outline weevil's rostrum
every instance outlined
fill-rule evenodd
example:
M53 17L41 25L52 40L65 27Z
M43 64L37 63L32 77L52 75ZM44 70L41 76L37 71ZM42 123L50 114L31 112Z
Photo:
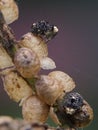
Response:
M52 59L48 57L48 46L47 41L51 40L58 32L58 28L55 26L44 20L32 24L30 32L28 32L24 35L23 35L21 39L17 41L13 34L11 29L8 24L13 22L18 19L19 13L18 6L14 0L0 0L0 13L3 15L0 15L0 25L2 29L0 27L0 68L1 72L0 72L3 83L4 89L8 95L13 101L18 102L20 106L21 104L23 119L26 121L34 123L46 123L49 114L54 121L54 122L62 128L69 130L75 130L78 128L83 128L88 125L93 119L93 110L84 98L78 93L72 91L75 89L76 85L72 77L64 72L55 70L46 75L39 70L44 69L48 70L56 68L56 64ZM12 40L11 37L14 39L13 42L9 42ZM7 40L7 44L3 41Z

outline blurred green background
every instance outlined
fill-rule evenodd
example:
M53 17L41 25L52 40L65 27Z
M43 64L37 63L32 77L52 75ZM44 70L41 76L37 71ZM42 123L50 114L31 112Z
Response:
M20 16L18 20L12 24L10 25L13 29L15 33L17 39L20 39L22 35L23 35L29 31L32 24L33 23L42 20L46 20L55 25L59 28L59 32L57 36L51 41L48 43L49 51L49 56L55 60L57 66L56 70L60 70L65 72L69 74L75 81L77 86L75 90L82 94L85 99L87 100L94 110L94 118L93 122L87 127L83 129L86 130L97 130L98 128L98 108L97 102L98 88L98 0L20 0L19 4ZM18 105L18 104L10 100L9 98L3 89L2 82L1 80L0 91L0 115L9 115L15 117L21 117L21 109ZM47 74L50 71L42 71L41 73Z

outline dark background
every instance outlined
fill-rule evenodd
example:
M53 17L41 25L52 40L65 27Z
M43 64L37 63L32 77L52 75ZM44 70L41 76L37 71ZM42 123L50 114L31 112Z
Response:
M20 0L19 5L20 12L20 16L18 20L12 24L11 25L15 33L17 39L20 39L23 34L27 33L30 29L32 23L42 20L46 20L55 25L59 28L59 32L57 36L48 44L49 50L49 56L55 60L57 66L56 70L60 70L65 72L69 74L75 81L77 86L75 90L82 94L85 99L87 100L94 110L94 118L93 122L87 127L83 129L86 130L97 130L98 128L98 107L97 103L98 93L98 1L96 0L42 0ZM0 115L10 115L14 117L21 117L21 108L19 108L17 104L10 100L6 93L4 91L2 86L1 84L0 93ZM47 74L48 72L43 71L42 73L43 73Z

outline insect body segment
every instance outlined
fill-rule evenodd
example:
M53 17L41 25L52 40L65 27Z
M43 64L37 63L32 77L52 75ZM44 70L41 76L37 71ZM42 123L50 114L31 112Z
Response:
M92 121L93 117L93 111L89 104L87 103L79 93L75 92L71 92L69 93L62 98L62 99L58 101L56 106L54 106L54 111L56 114L61 124L61 127L66 128L66 127L70 128L74 128L76 130L78 128L82 128L86 126Z
M52 25L51 25L46 21L42 20L42 21L35 23L31 26L31 32L34 34L39 36L43 38L47 41L51 40L57 33L58 32L58 28L56 26Z
M71 93L65 97L65 102L64 100L63 108L75 109L74 110L74 111L78 110L82 107L83 103L83 97L78 93L75 92Z

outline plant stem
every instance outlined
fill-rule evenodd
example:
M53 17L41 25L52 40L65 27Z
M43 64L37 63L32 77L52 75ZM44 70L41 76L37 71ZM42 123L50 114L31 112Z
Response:
M6 23L1 12L0 13L0 44L2 44L2 45L9 55L13 58L16 50L15 44L17 43L15 38L14 35L13 31L12 30Z

